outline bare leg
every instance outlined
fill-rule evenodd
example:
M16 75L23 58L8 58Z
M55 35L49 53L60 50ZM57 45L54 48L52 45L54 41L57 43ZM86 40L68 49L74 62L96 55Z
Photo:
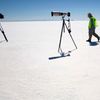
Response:
M99 42L100 38L96 33L92 34L98 39Z
M93 35L89 33L89 40L88 38L87 42L91 42L92 36Z

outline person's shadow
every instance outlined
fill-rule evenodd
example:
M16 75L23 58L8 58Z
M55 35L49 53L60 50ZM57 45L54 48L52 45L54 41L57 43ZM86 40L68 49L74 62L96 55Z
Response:
M89 45L92 46L97 46L99 43L96 41L92 41L94 42L89 42Z

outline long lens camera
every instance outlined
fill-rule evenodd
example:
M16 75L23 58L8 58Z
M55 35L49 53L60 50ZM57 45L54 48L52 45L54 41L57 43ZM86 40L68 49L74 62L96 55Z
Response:
M51 16L66 16L66 14L69 18L70 16L70 12L66 13L60 12L51 12Z
M4 17L4 15L0 13L0 19L3 19Z

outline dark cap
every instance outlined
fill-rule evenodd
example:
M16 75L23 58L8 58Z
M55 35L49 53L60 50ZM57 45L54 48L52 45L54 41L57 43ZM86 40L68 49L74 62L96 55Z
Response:
M90 13L88 13L88 17L92 17L94 16Z

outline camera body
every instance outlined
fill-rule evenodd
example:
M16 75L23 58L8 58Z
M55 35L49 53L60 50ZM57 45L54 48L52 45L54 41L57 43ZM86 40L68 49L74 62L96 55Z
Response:
M4 19L4 15L0 13L0 19Z
M51 16L66 16L66 14L69 18L70 16L70 12L66 13L60 12L51 12Z

